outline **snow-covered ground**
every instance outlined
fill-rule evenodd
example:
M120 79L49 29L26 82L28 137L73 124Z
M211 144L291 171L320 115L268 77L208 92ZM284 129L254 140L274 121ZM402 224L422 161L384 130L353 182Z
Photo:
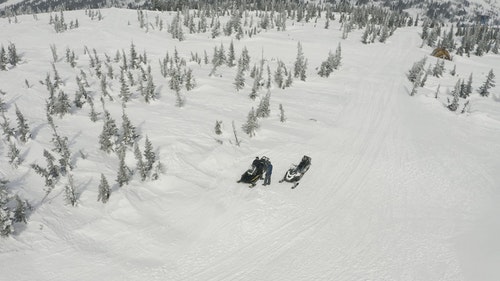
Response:
M139 29L136 10L103 9L103 21L92 20L81 11L64 12L66 22L77 19L81 27L61 33L55 33L47 14L18 17L18 24L0 18L0 43L6 48L11 41L22 56L22 63L8 71L0 71L0 89L7 94L1 98L10 106L6 116L15 124L15 103L29 122L34 137L26 144L18 144L25 161L16 170L8 164L6 142L1 143L0 176L10 180L9 189L30 201L34 208L27 225L17 224L15 234L0 240L0 280L409 280L500 280L500 267L500 87L492 88L490 98L479 97L476 90L485 80L490 69L500 76L500 56L489 54L482 57L454 57L453 62L446 62L447 73L441 79L429 76L426 86L410 97L411 85L405 75L412 64L432 51L429 47L420 48L419 27L400 28L384 43L365 45L360 42L362 30L353 31L345 41L338 21L332 22L330 29L324 29L324 22L296 23L288 22L286 31L269 30L234 42L237 57L246 46L254 65L263 57L274 72L279 59L291 70L297 53L297 43L301 42L308 64L307 81L297 80L286 90L271 87L271 117L259 120L261 127L252 139L239 130L251 108L259 104L248 97L253 81L247 74L245 88L237 93L233 84L237 69L222 66L210 77L211 65L188 62L198 86L190 92L182 91L187 103L183 108L176 107L176 97L160 73L158 61L175 50L188 61L192 53L212 55L215 46L229 47L230 37L211 39L210 34L186 34L186 41L173 40L166 31ZM46 87L38 82L52 73L50 45L55 45L62 60L54 64L66 84L62 87L72 98L77 88L75 78L81 69L89 73L88 58L83 48L94 49L101 59L123 50L127 55L132 41L140 55L146 50L160 98L147 105L137 93L125 111L142 136L140 143L148 136L166 168L159 180L142 182L136 175L128 186L119 187L115 182L118 165L118 156L99 151L98 137L102 129L102 120L92 124L88 116L88 107L54 120L61 134L68 137L75 167L72 172L80 197L78 207L66 206L64 198L65 177L46 198L42 178L28 166L32 163L44 164L43 149L50 149L52 133L45 116ZM272 185L251 188L236 182L255 156L269 156L274 166ZM470 110L463 114L450 112L445 106L448 88L451 92L459 76L466 80L471 72L474 78ZM312 166L296 189L278 181L293 162L297 163L304 154L312 157ZM341 42L343 65L328 78L318 77L316 69ZM119 85L115 78L110 91L116 100L105 104L115 120L121 125L122 104L118 101ZM113 188L109 203L96 202L101 172L106 175ZM65 48L73 49L79 58L75 70L64 61ZM234 145L231 121L236 125L242 146ZM215 120L223 120L223 136L214 135ZM89 76L96 100L100 96L98 80ZM279 122L279 104L284 108L287 122ZM164 13L160 15L168 24L174 14ZM438 85L442 85L438 99L433 96ZM458 76L448 74L455 64ZM154 22L155 13L148 12L149 21ZM82 160L79 150L89 156ZM99 101L95 109L103 111ZM134 168L133 156L128 163Z

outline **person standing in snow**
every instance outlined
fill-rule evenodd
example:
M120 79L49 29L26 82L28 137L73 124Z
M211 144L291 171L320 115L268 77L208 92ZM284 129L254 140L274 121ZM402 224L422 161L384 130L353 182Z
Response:
M271 183L271 179L272 171L273 167L270 161L270 159L267 159L266 162L266 170L265 177L263 185L270 185Z

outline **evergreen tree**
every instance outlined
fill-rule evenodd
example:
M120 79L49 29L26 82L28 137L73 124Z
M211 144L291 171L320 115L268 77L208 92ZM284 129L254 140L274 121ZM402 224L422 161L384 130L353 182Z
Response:
M104 122L102 131L99 137L99 139L100 149L108 153L114 150L114 147L115 141L118 136L118 130L115 121L111 117L108 111L106 109L104 112Z
M37 164L31 164L30 166L34 169L36 173L45 178L45 186L49 187L48 192L54 187L58 180L60 175L58 166L54 164L55 158L48 151L44 149L44 153L43 154L45 158L47 163L47 166L48 167L44 168Z
M186 71L185 78L185 86L187 91L190 91L196 87L196 81L193 76L191 67Z
M250 69L250 58L249 53L246 47L247 46L245 46L242 51L240 58L243 70L247 71L248 70Z
M3 122L1 125L3 132L3 134L6 138L9 142L11 137L15 137L15 128L11 127L9 121L6 117L4 113L2 111Z
M126 152L125 147L122 147L119 151L119 167L116 181L121 188L124 184L128 185L131 177L131 171L126 164L125 161Z
M253 106L247 117L247 122L242 126L242 130L251 137L255 136L255 132L259 127L258 121L255 112Z
M463 94L464 95L460 97L462 98L468 98L469 96L472 92L472 88L473 74L471 73L468 79L467 83L464 87Z
M6 52L3 45L1 45L0 48L0 71L4 71L7 70L7 65L6 67L8 60L6 54Z
M432 72L433 76L438 77L439 77L443 76L444 68L444 64L445 66L444 60L440 59L439 59L435 61L437 62L432 70Z
M16 134L21 141L23 142L27 142L31 137L31 135L29 127L26 120L21 112L18 108L16 104L15 106L17 119L18 127Z
M101 201L103 203L107 203L107 202L109 199L111 191L110 187L107 180L105 176L101 172L101 178L100 183L98 187L98 196L97 201Z
M145 165L143 160L142 153L140 150L138 143L136 142L134 145L134 155L136 159L136 170L138 171L141 178L141 181L145 181L147 177L147 173Z
M130 120L123 109L122 110L122 129L121 140L121 144L124 145L132 147L132 146L139 137L134 126L132 124Z
M69 148L68 142L68 138L66 137L62 137L57 133L56 128L53 123L53 122L49 120L49 122L51 125L53 132L53 136L52 140L51 140L54 145L53 151L57 152L61 157L58 162L60 163L59 169L63 175L65 174L68 168L72 171L73 167L71 163L71 154Z
M20 152L19 150L13 142L9 142L9 149L8 153L9 163L10 164L15 168L17 168L19 164L20 165L22 161L20 157Z
M458 109L459 103L459 96L460 92L461 82L462 81L458 80L453 91L452 92L453 99L451 103L447 104L449 105L447 106L450 111L455 111Z
M494 80L495 76L493 72L493 69L491 69L488 74L487 77L486 81L480 87L478 90L479 94L484 97L488 97L489 95L489 89L495 86L495 82Z
M13 213L14 213L13 220L15 222L21 222L26 224L27 222L28 214L31 209L31 207L27 200L23 200L17 195L15 196L16 206Z
M244 88L245 84L244 69L241 58L238 63L237 72L234 83L233 83L235 86L237 91L238 91Z
M318 74L319 75L322 77L329 77L329 76L333 71L333 65L332 63L334 59L334 56L332 52L330 50L327 60L322 62Z
M154 100L157 98L156 87L153 81L153 77L151 73L149 73L147 77L147 85L144 92L144 98L146 102L147 103L148 103L152 100Z
M138 55L133 42L131 42L130 51L129 67L133 69L139 68L138 67ZM124 58L124 63L126 63L125 56L123 56Z
M235 53L233 41L231 39L231 42L229 46L228 54L227 59L227 64L230 68L231 67L235 66Z
M270 113L270 99L271 93L272 92L268 91L264 98L262 98L259 104L255 113L257 118L264 118L269 117Z
M284 88L284 82L285 76L284 78L285 73L285 69L284 64L282 61L278 60L278 65L276 70L274 74L274 80L277 84L279 88Z
M60 90L57 98L53 108L54 112L54 113L59 114L60 118L61 118L66 114L70 112L71 106L68 95L64 92L65 91Z
M300 42L298 42L297 47L297 55L296 60L294 64L294 77L296 78L300 77L301 81L305 81L306 76L305 74L307 66L307 61L304 57L303 51L302 50L302 46Z
M125 103L129 101L131 97L131 95L129 87L127 83L126 83L124 71L122 70L120 74L120 79L119 77L120 85L120 93L119 95L122 101L123 102Z
M68 177L68 182L65 186L65 199L66 203L72 206L76 206L78 202L78 195L75 189L73 178L71 174L69 174Z
M2 187L0 182L0 237L6 237L10 235L10 234L14 232L13 219L14 214L12 212L7 206L8 199L7 196L6 188ZM3 179L2 182L4 182Z
M19 57L16 50L16 46L12 43L10 43L8 47L8 59L9 63L13 66L16 66L19 61L20 63L20 59Z
M146 173L149 174L150 174L153 168L153 166L156 160L156 155L153 149L152 143L151 142L148 137L149 136L146 136L144 153L144 157L145 161L144 165Z
M420 78L424 69L427 59L427 57L424 57L424 58L414 63L412 67L409 71L407 75L407 77L410 82L414 82Z

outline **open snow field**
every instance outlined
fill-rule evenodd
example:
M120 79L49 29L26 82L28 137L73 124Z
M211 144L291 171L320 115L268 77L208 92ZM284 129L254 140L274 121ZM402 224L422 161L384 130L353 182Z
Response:
M292 87L282 90L274 85L271 89L271 117L259 120L261 127L251 139L240 130L251 108L258 106L259 98L253 101L248 97L253 81L247 74L245 88L237 93L233 84L237 68L221 67L210 77L211 65L189 62L191 52L203 55L204 49L211 57L215 46L228 48L231 37L210 38L210 34L186 34L186 41L173 40L167 31L139 29L136 10L103 9L103 21L92 20L81 11L64 12L66 21L78 19L81 27L56 34L46 14L39 14L37 21L31 16L18 16L18 24L0 18L0 43L6 48L12 41L23 58L19 66L0 73L0 89L7 94L1 98L10 106L7 115L15 125L15 103L23 113L33 132L33 140L19 146L25 161L15 170L7 162L8 143L1 142L0 176L10 180L10 188L30 201L34 208L27 225L17 224L15 234L0 240L0 280L415 280L486 281L500 280L500 86L493 89L489 98L480 97L476 92L490 69L500 78L500 56L491 54L480 57L458 57L446 62L446 74L441 79L429 76L426 86L410 97L411 85L405 75L413 63L431 52L429 47L421 48L420 27L397 29L387 42L364 45L359 41L363 30L355 30L343 41L338 19L326 30L323 22L297 23L288 22L286 31L269 30L234 42L237 58L245 46L249 51L252 65L263 57L274 73L279 58L291 70L297 54L297 42L301 42L308 64L307 81L294 80ZM160 98L147 105L138 94L127 105L127 114L142 136L141 144L148 135L166 169L160 180L141 182L136 175L129 185L120 187L115 183L118 157L99 151L98 136L102 129L102 120L92 124L88 117L88 107L54 120L61 134L68 137L75 167L72 173L80 196L78 207L65 205L63 188L65 179L45 198L43 179L28 166L32 163L44 164L43 149L50 148L51 131L45 116L46 87L38 82L52 72L50 45L54 43L62 59L68 46L79 58L74 69L62 60L55 64L65 83L63 88L72 98L77 88L75 77L81 70L89 72L88 57L83 52L85 46L96 51L102 59L123 50L127 55L132 41L140 55L146 50ZM183 94L187 103L181 108L175 106L175 95L159 72L158 60L175 49L187 60L197 82L196 88ZM252 188L236 182L255 156L270 157L274 167L272 185ZM470 111L463 114L450 112L445 106L447 89L452 90L459 76L465 80L472 71L474 79ZM293 162L298 164L303 155L311 156L313 164L296 189L278 181ZM328 78L318 77L316 69L341 42L343 65ZM114 188L108 203L96 202L101 172ZM106 108L120 125L121 102L106 102ZM215 120L223 120L223 136L214 135ZM242 141L239 147L233 144L232 120ZM287 122L279 122L279 104L284 108ZM115 98L120 91L116 80L110 92ZM94 95L99 96L99 83L93 80ZM438 100L433 97L438 84L442 86ZM165 13L160 16L170 23L173 14ZM458 76L448 74L455 64ZM80 150L89 155L85 160L80 157ZM101 102L96 102L96 109L102 113ZM151 23L157 13L148 12ZM434 66L436 59L429 56L428 62Z

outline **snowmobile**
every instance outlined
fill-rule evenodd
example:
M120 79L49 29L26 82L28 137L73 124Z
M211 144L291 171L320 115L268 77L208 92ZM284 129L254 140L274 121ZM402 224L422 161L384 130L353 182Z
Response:
M265 168L265 157L260 158L262 159L255 159L251 166L247 171L242 174L241 178L236 182L241 183L246 183L250 184L250 187L254 187L259 179L262 179L264 174Z
M292 164L292 165L289 170L285 173L284 178L279 181L280 183L284 181L288 182L293 183L292 189L296 188L299 184L300 179L301 179L306 172L307 172L311 165L311 158L308 156L304 155L299 165Z

